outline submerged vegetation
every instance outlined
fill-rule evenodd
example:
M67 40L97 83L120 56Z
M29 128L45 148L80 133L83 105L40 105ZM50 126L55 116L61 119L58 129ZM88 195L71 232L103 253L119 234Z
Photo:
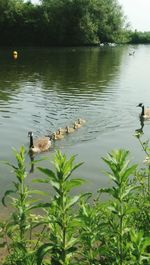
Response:
M15 151L16 163L14 164L7 163L14 171L17 180L11 184L15 187L5 192L2 202L5 207L10 203L13 208L12 212L6 221L0 223L0 238L1 242L0 247L6 251L6 255L4 260L0 264L5 265L72 265L80 264L81 265L141 265L146 265L150 264L150 206L149 202L150 196L150 150L147 142L141 141L141 134L137 132L136 136L146 154L146 166L141 169L136 164L132 164L128 158L129 152L125 150L114 150L105 157L102 158L106 165L104 173L112 180L112 184L110 188L99 188L96 198L90 193L73 195L72 190L83 184L85 180L78 178L72 177L77 168L83 165L81 163L75 164L75 156L71 156L69 159L59 151L56 152L53 161L53 167L48 168L36 167L42 174L42 178L34 179L34 181L40 183L42 191L42 184L45 183L49 188L49 196L42 201L42 195L48 195L40 190L32 190L27 184L28 173L25 166L25 151L23 147L20 148L19 152ZM106 201L101 199L103 192L108 194ZM38 200L31 195L37 194ZM52 187L54 191L53 196L51 191Z
M17 0L0 0L0 11L1 15L0 20L0 46L33 45L37 46L67 45L86 45L97 44L101 42L119 42L126 41L126 36L124 35L125 27L125 18L122 9L117 0L49 0L42 0L36 5L32 4L31 1Z

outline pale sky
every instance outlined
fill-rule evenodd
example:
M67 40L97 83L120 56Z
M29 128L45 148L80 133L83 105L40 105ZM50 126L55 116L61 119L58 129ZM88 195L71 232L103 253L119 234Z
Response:
M127 17L127 21L129 21L131 25L133 30L136 29L139 31L150 31L150 0L118 0L118 2L122 5L124 12L124 13Z
M124 12L124 13L127 17L127 21L130 22L132 30L136 29L139 31L150 31L150 0L118 0L118 2L122 5ZM34 3L38 3L40 1L38 0L31 0L33 4Z

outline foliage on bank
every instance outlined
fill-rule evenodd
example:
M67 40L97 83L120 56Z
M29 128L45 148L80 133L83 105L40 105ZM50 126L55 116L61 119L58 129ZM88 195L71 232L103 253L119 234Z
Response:
M49 0L42 0L36 5L31 3L31 1L17 0L0 0L0 46L54 46L85 45L95 45L95 44L112 42L119 43L150 43L150 32L141 32L129 30L122 8L119 4L118 0Z
M136 30L133 32L131 31L127 32L128 38L128 43L135 44L150 44L150 32L140 32Z
M48 46L57 45L85 45L96 44L100 42L117 42L121 38L124 21L122 9L117 0L50 0L41 0L40 4L34 5L30 1L16 0L0 0L0 36L1 34L0 42L0 46L5 45L9 46L22 45L50 45Z
M6 221L0 223L0 236L1 242L0 247L7 251L6 258L0 264L5 265L73 265L79 264L82 265L136 265L146 265L150 264L150 206L149 202L150 196L150 150L147 142L142 142L140 134L136 133L141 145L147 156L146 160L147 166L141 169L136 164L132 164L128 158L129 152L125 150L114 150L105 157L102 158L106 165L104 173L111 179L112 183L111 187L107 188L99 188L97 192L97 196L93 197L91 193L79 194L73 195L72 191L84 183L84 179L75 178L75 173L78 167L82 166L82 163L75 163L75 156L71 156L69 159L58 150L53 160L53 165L48 168L36 167L42 174L43 177L33 180L41 184L41 190L33 190L27 184L28 173L25 164L25 151L23 147L20 148L19 152L15 151L16 164L7 163L14 171L16 179L12 184L13 188L5 193L2 201L4 206L11 204L14 209ZM46 184L49 189L49 194L42 192L42 184ZM103 193L109 194L105 202L101 198ZM42 195L47 196L42 203ZM32 197L36 193L38 200ZM51 189L53 188L53 196Z

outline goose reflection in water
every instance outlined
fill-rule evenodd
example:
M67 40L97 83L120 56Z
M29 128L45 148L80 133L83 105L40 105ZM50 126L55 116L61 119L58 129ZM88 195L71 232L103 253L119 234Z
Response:
M143 130L144 126L144 119L141 115L139 118L140 122L140 128L135 130L136 135L137 133L140 134L144 134Z
M29 152L29 155L31 163L30 162L31 167L29 172L32 173L34 172L34 154L31 152Z

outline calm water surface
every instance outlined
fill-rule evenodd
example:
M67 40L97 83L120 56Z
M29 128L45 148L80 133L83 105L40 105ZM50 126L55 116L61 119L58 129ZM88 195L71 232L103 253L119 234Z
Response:
M76 171L75 176L86 178L87 184L80 190L96 192L97 188L111 184L109 180L101 173L100 169L105 167L100 157L115 148L125 148L131 151L131 158L135 161L143 159L144 155L137 141L133 136L135 129L141 128L138 115L140 110L136 106L139 102L143 102L146 106L150 104L150 82L149 84L150 49L149 45L140 45L138 46L120 46L112 48L72 48L50 49L18 49L19 57L15 62L12 58L12 50L8 49L0 49L0 143L0 160L8 160L14 163L14 158L12 150L13 147L17 149L22 145L28 149L29 141L27 134L29 130L33 131L35 137L51 133L60 127L71 126L76 119L81 117L87 120L86 124L80 129L74 133L55 143L51 151L37 156L39 158L48 155L51 159L56 149L60 149L68 155L73 154L77 154L76 161L85 161L84 165ZM9 168L1 164L0 175L0 196L2 196L5 190L11 188L14 177L11 173ZM144 126L144 138L149 139L149 133L150 123L146 122ZM29 176L29 182L39 174L37 170ZM129 56L129 51L135 50L135 56ZM41 162L40 165L47 166L48 162ZM30 161L28 155L26 160Z

